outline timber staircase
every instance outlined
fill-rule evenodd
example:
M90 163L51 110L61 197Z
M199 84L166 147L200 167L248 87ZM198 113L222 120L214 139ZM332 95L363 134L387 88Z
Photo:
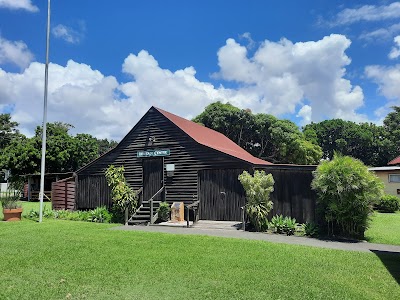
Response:
M154 200L154 198L164 191L165 187L164 186L159 190L147 201L142 201L141 205L139 207L133 215L127 220L127 224L130 225L142 225L153 224L158 218L158 209L162 201ZM143 191L142 187L137 193L138 196Z
M150 213L151 209L150 201L143 201L142 204L130 218L128 221L128 225L146 225L151 222L151 215L155 216L154 215L154 211L155 213L158 209L161 202L162 201L153 201L153 212L152 214Z

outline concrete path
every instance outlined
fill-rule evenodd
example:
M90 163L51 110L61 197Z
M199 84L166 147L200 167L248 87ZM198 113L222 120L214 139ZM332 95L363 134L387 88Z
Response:
M246 232L236 229L237 225L233 223L225 227L222 223L218 223L213 222L213 224L204 224L204 223L197 227L185 228L181 226L158 226L154 225L148 226L127 226L113 227L112 230L129 230L136 231L157 232L173 234L196 235L203 235L210 236L256 240L260 240L277 243L291 244L342 250L368 252L379 251L390 252L400 254L400 246L380 244L375 244L362 241L358 242L343 242L327 240L322 240L306 237L288 236L275 234L271 234L252 232Z

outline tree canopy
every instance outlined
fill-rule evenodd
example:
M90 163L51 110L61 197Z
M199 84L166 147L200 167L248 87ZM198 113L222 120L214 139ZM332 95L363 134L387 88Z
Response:
M335 152L339 153L359 159L368 166L381 166L386 165L389 160L394 156L394 145L390 138L390 133L384 127L371 123L362 123L358 124L354 122L337 119L323 121L319 123L312 123L305 126L303 132L308 139L315 140L322 149L323 153L323 158L328 159L332 159Z
M314 164L318 163L322 155L322 151L318 145L312 141L307 140L296 124L289 120L281 120L269 114L254 114L249 110L242 110L230 104L224 104L220 102L216 102L207 106L204 111L192 120L224 134L243 148L255 156L276 163Z
M71 135L69 131L73 126L69 124L60 122L47 123L46 162L46 173L59 172L71 172L76 170L93 160L112 147L116 145L116 141L109 141L106 139L99 140L89 134L82 134ZM29 138L19 133L17 129L18 123L10 121L9 115L2 114L0 119L5 121L3 127L0 128L0 133L7 137L1 145L0 152L0 168L10 170L13 177L25 174L32 174L40 172L41 149L42 137L42 127L38 126L33 137Z

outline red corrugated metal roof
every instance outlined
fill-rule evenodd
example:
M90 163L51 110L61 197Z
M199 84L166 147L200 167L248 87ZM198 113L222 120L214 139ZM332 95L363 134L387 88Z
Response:
M388 165L400 165L400 156L398 156L398 157L389 162Z
M158 108L154 107L157 110L182 130L197 142L203 145L214 149L240 159L256 165L269 165L273 163L255 157L250 154L224 135L218 132L201 125L178 116Z

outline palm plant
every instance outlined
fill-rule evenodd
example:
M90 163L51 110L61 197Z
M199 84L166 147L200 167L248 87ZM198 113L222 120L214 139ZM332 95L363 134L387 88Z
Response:
M267 174L263 171L260 171L256 170L253 176L246 171L243 172L238 178L244 188L246 194L247 202L246 207L245 205L246 212L251 224L254 226L257 231L262 231L267 223L267 216L273 207L273 203L270 199L270 194L273 190L274 180L272 174L265 175Z

